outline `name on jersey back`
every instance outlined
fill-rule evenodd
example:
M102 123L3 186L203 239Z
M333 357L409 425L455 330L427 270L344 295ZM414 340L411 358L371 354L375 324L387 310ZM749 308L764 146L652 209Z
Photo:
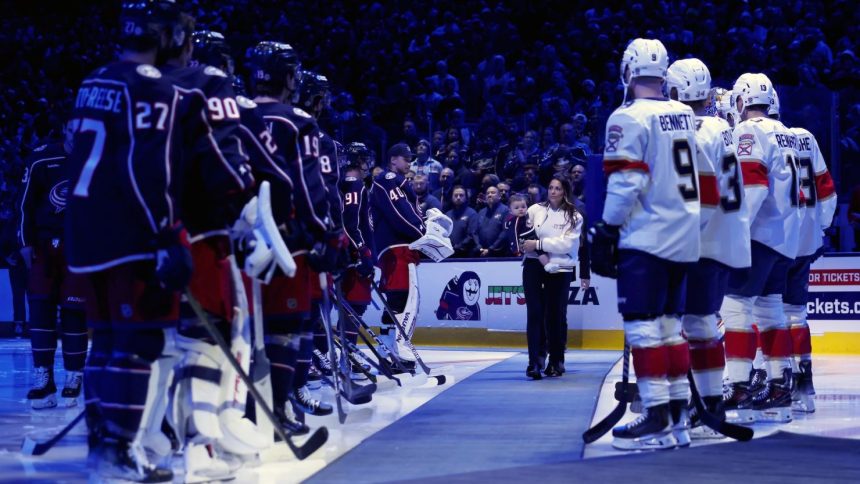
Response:
M659 116L659 122L662 131L695 131L693 116L689 114L666 114Z
M122 92L118 89L95 86L83 86L79 90L75 105L76 108L85 108L101 110L116 113L121 113Z

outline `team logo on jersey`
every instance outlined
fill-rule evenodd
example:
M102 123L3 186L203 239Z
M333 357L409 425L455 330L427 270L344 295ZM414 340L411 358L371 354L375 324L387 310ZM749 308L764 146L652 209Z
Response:
M212 66L208 66L203 70L204 74L212 76L222 77L226 78L228 76L222 70L216 67Z
M343 181L352 182L359 180L356 177L352 176L346 176Z
M446 286L441 296L440 301L435 313L438 320L447 320L476 321L481 319L481 315L479 302L481 283L480 277L474 271L466 271L451 279Z
M385 179L388 180L394 179L396 176L397 175L393 172L390 172L385 175Z
M244 96L239 95L235 97L238 105L242 107L248 109L253 109L257 107L256 103L250 99Z
M148 78L157 79L161 77L160 71L155 67L151 65L145 64L140 64L136 69L137 73L140 75Z
M311 117L308 113L301 109L296 107L293 108L294 113L300 116L307 118L311 118Z
M737 149L737 154L740 156L751 156L753 147L755 143L755 139L754 135L750 134L744 134L739 137Z
M68 188L68 180L64 180L53 186L49 194L49 201L54 208L55 213L59 213L66 208L66 204Z
M618 148L618 144L623 137L623 128L617 125L613 125L608 128L605 152L616 152Z

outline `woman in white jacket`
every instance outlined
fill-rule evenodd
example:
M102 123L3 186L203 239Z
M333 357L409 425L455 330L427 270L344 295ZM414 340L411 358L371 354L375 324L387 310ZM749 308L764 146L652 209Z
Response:
M571 201L573 196L570 183L565 177L555 175L548 186L548 201L532 205L528 210L529 223L534 229L534 240L523 241L524 262L523 267L523 284L527 308L527 333L529 360L526 376L540 380L548 350L549 361L545 369L546 376L560 376L564 371L564 357L567 327L567 305L570 285L573 279L580 247L584 218ZM589 283L586 273L582 272L581 286L588 289ZM546 264L540 263L541 254L545 254L550 258Z

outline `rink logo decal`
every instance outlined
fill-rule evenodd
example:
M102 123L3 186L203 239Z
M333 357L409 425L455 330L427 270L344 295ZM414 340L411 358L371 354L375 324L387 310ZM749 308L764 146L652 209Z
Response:
M507 286L488 286L488 292L485 301L486 305L494 305L509 306L513 304L520 305L526 305L526 299L524 294L523 285ZM568 305L580 306L581 305L600 305L599 298L595 287L590 287L583 291L579 286L570 288L568 300Z
M481 286L481 280L477 273L470 271L464 271L463 273L450 279L442 293L438 306L435 312L438 320L452 320L477 321L481 319L481 312L479 303Z
M860 269L823 269L821 270L811 270L809 276L809 285L860 285Z

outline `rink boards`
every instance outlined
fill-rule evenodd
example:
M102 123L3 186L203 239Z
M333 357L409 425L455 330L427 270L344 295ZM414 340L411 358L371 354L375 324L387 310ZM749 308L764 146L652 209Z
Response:
M526 306L522 286L522 268L520 259L450 259L439 263L423 262L418 267L420 298L418 327L415 341L420 344L521 347L525 345ZM829 254L815 261L810 276L810 292L808 314L815 352L824 353L860 354L860 254ZM623 326L617 307L616 285L614 280L592 275L590 289L582 290L577 279L571 285L568 300L569 347L589 349L620 349L623 345ZM11 295L7 270L0 270L0 321L12 321ZM374 304L367 308L365 320L375 325L382 316L381 304L374 296Z

